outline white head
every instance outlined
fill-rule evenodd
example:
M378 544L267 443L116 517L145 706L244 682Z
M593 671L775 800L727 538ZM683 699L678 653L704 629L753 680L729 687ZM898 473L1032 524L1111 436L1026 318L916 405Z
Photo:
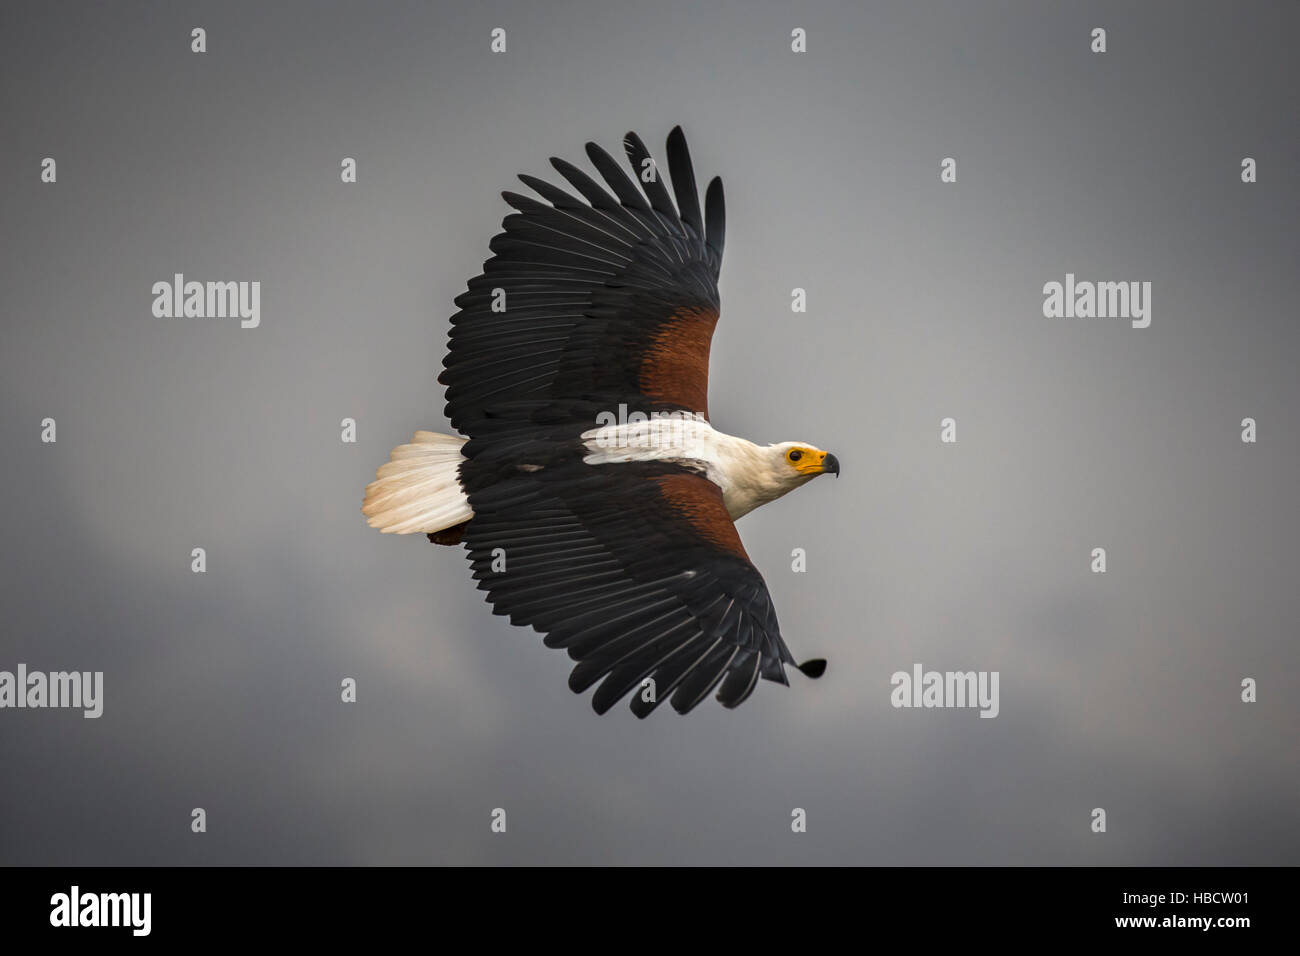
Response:
M770 467L780 482L792 488L803 484L821 474L839 475L840 467L837 457L805 442L784 442L768 446L766 450L770 456Z
M724 495L729 514L735 519L766 503L777 499L820 474L839 474L839 463L835 456L803 442L788 442L764 446L743 442L744 454L728 472Z

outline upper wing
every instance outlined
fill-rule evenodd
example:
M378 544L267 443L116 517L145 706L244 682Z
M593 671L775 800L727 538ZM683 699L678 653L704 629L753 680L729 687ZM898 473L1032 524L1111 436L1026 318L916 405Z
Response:
M686 140L679 127L669 135L667 147L675 204L639 137L628 132L624 145L636 176L630 179L610 156L592 142L586 152L613 194L563 159L550 162L588 202L534 177L519 177L548 203L510 192L502 195L518 212L508 216L490 245L493 255L459 298L440 382L447 386L445 412L454 427L470 438L482 438L549 415L552 420L579 401L587 408L617 409L620 402L642 412L677 408L706 415L709 346L720 308L717 284L724 238L724 204L721 181L715 178L707 190L703 220Z
M578 663L570 675L570 687L579 694L601 680L591 702L599 714L636 688L630 707L641 718L669 695L675 710L685 714L718 686L718 699L729 708L747 699L760 676L786 684L784 663L795 663L782 639L767 587L748 557L724 506L721 490L710 480L680 465L651 462L592 468L578 462L514 476L470 495L475 516L465 533L475 577L497 612L546 634L546 645L565 648ZM805 672L818 677L825 662L807 662ZM654 680L652 697L646 677Z

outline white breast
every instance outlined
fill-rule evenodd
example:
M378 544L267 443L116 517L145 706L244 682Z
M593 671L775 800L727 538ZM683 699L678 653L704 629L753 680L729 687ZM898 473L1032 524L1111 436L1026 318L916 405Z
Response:
M763 449L750 441L715 430L702 416L689 413L676 413L641 421L630 421L591 429L580 435L588 451L583 461L589 465L612 465L629 462L657 460L675 462L701 467L707 477L721 488L728 512L734 520L790 489L778 487L769 474Z

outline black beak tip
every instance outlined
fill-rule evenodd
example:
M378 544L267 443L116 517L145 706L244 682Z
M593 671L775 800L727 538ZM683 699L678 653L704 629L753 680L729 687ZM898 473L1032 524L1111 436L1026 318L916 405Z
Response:
M828 453L823 462L823 472L832 474L838 477L840 473L840 464L835 455Z

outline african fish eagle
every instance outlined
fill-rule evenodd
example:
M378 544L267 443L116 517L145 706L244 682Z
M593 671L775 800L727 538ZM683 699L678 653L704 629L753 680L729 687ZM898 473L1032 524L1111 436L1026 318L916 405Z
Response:
M587 202L543 180L519 176L545 202L509 191L502 194L513 210L490 245L492 256L458 299L439 382L446 386L445 414L460 437L421 431L396 448L366 490L362 510L370 525L387 533L426 533L435 544L466 543L474 577L497 613L544 633L546 646L566 649L574 661L568 685L579 694L600 681L591 704L601 714L631 691L630 710L642 718L668 697L677 712L686 714L716 688L720 703L732 709L748 698L760 677L787 685L785 665L796 663L781 636L766 583L749 558L732 522L821 474L839 474L837 458L803 441L761 445L717 431L708 423L707 384L710 343L720 310L718 282L724 239L724 203L721 179L711 180L701 209L686 139L678 126L666 140L674 202L641 139L632 132L623 140L633 178L594 142L585 151L609 189L561 158L550 163ZM824 659L795 666L811 678L824 673Z

